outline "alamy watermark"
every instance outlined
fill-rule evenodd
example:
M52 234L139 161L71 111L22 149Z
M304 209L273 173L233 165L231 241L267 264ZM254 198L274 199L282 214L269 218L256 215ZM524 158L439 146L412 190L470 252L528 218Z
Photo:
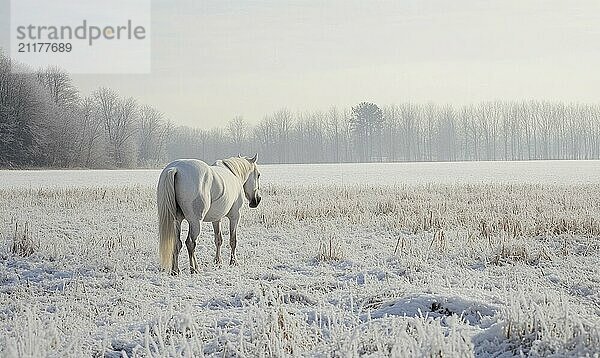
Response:
M150 0L85 0L56 0L50 1L28 0L11 0L11 57L23 65L15 67L16 71L23 72L34 71L41 67L58 66L71 73L149 73L151 68L150 7Z

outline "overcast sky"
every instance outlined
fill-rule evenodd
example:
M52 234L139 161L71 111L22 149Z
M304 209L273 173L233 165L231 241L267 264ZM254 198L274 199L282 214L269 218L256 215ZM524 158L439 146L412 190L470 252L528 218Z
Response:
M231 1L165 0L152 2L152 75L76 75L75 81L85 95L99 86L106 86L158 108L175 123L201 127L221 126L238 113L251 122L256 122L266 114L285 106L293 110L325 110L332 105L348 107L366 99L382 105L409 101L459 104L498 99L542 99L595 102L600 98L600 1L528 1L524 0L384 1Z

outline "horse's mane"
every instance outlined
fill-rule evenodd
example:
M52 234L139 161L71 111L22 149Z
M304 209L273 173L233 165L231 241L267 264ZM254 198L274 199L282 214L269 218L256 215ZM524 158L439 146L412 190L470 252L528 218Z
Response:
M253 169L253 165L245 158L235 157L229 157L231 158L221 159L222 163L235 175L241 179L245 179L248 172L249 172Z

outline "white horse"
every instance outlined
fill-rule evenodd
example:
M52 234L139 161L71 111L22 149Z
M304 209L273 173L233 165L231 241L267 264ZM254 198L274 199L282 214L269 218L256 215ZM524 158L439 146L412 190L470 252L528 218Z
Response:
M202 221L213 223L216 249L215 264L221 265L220 251L222 242L220 222L223 217L228 217L230 224L230 242L231 250L230 265L236 264L236 231L240 216L240 209L244 201L244 196L248 199L250 208L256 208L261 200L259 192L259 179L260 175L257 165L257 154L253 158L237 157L219 160L211 166L199 160L187 159L173 161L164 168L159 179L157 190L160 242L159 248L161 266L175 275L179 273L178 256L182 245L180 237L181 220L186 219L189 225L189 232L185 242L188 250L191 273L198 273L198 266L194 252Z

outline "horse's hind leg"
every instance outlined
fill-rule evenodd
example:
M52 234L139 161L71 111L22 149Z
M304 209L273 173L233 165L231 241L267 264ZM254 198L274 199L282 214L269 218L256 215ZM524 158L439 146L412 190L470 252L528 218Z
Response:
M190 265L190 270L192 274L199 272L196 258L195 253L196 241L200 233L201 228L201 224L199 220L188 220L189 226L188 236L186 240L186 244L188 252Z
M171 274L175 275L179 274L178 259L179 254L182 247L182 243L180 239L181 225L181 220L177 220L175 223L176 229L176 236L175 245L173 253L172 267Z
M212 223L213 225L215 240L216 252L214 261L216 265L221 265L222 262L221 257L221 249L222 241L222 236L220 228L220 221L216 221Z

